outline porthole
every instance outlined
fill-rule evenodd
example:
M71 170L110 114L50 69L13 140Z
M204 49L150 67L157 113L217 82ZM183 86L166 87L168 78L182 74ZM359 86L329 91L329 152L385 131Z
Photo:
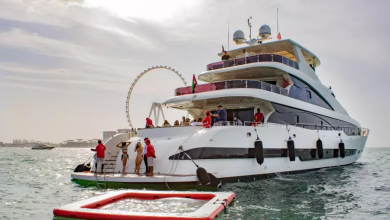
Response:
M249 132L247 132L247 137L251 137L251 133Z

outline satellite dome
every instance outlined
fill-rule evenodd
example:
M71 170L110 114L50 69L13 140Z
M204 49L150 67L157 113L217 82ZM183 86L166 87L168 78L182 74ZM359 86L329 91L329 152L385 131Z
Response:
M233 35L233 40L236 44L240 44L245 42L245 36L244 32L240 30L236 30Z
M259 30L259 36L260 38L264 38L265 39L270 37L271 35L271 29L268 25L264 24L266 25L262 25Z

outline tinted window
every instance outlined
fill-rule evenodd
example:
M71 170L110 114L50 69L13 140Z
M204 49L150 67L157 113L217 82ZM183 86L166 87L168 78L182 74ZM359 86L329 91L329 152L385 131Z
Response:
M290 76L291 78L294 83L291 87L289 93L289 97L293 98L313 104L319 106L332 110L333 110L331 106L321 97L315 92L312 88L302 81L291 75Z
M314 113L301 110L274 103L271 103L276 111L268 118L268 122L276 123L281 124L294 125L298 123L303 124L302 126L307 129L320 130L327 130L325 129L334 130L340 130L344 131L348 135L360 135L360 129L352 124L347 122ZM326 128L322 128L321 126L327 126Z
M231 81L226 81L227 88L246 88L246 81L244 80L235 80Z
M227 120L229 121L233 121L234 119L234 117L236 117L242 121L243 123L246 121L253 121L254 119L254 110L253 108L249 108L247 109L227 109Z
M273 62L278 62L282 63L282 56L278 55L275 55L274 53L273 58Z
M307 97L308 99L312 99L311 92L310 90L306 90Z

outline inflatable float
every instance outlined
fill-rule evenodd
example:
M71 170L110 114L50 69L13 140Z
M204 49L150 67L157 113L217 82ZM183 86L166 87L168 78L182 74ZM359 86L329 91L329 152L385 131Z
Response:
M224 211L236 196L234 192L183 192L161 191L141 191L133 190L131 191L118 191L80 201L62 206L53 210L54 216L71 219L80 219L101 220L105 219L128 220L154 220L161 219L165 220L172 219L178 220L179 219L209 220L214 219Z

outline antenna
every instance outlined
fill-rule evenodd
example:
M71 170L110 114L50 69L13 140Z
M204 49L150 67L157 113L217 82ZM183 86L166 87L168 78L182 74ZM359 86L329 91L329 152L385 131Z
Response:
M250 16L248 20L248 25L250 29L250 34L249 36L250 40L249 38L250 42L252 40L251 37L251 28L252 26L250 22L250 19L252 19L252 16Z
M229 38L230 40L229 35L230 37L229 30L229 21L227 22L228 26L228 51L230 50L229 46L230 48L230 42Z
M278 7L277 9L277 34L279 34L279 30L278 19Z

